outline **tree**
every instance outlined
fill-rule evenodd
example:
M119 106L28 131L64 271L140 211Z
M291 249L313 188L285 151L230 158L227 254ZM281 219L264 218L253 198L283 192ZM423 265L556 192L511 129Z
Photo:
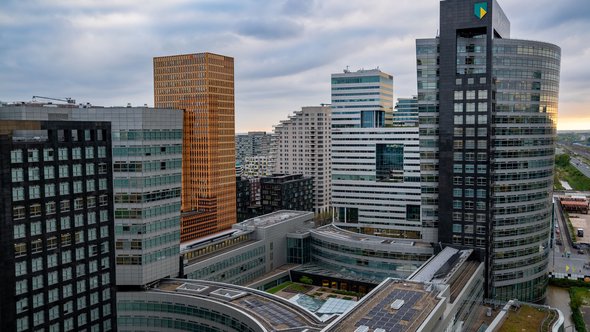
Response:
M313 284L313 280L310 277L306 276L302 276L299 280L300 283L308 285L312 285Z
M557 156L555 162L558 167L563 167L561 168L567 167L570 163L570 156L567 154L561 154Z

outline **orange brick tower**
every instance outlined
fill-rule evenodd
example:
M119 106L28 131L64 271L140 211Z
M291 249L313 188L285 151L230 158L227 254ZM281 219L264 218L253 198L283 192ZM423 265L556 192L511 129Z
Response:
M154 58L154 101L155 107L184 109L183 137L181 241L184 242L221 231L230 228L236 221L235 149L234 90L234 63L233 58L210 53L174 55Z

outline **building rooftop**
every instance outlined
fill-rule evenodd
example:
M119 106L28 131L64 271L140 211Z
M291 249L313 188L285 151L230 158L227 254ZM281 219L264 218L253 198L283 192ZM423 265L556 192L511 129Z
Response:
M360 301L350 310L329 326L325 331L335 332L374 331L417 331L438 303L445 300L437 297L438 291L426 285L409 281L396 280L388 278Z
M257 290L239 286L199 280L165 279L152 291L160 292L175 293L221 303L242 310L252 316L269 331L290 331L291 329L313 331L319 331L326 325L312 313L282 298Z
M428 248L432 247L430 243L422 242L414 240L394 238L387 238L351 232L340 228L332 224L331 224L313 230L313 232L332 237L336 237L348 240L385 245L410 247L412 246Z
M309 219L313 219L313 212L305 211L285 210L277 211L246 220L238 224L234 225L234 228L242 229L246 229L248 227L266 227L298 217L303 217L307 215Z

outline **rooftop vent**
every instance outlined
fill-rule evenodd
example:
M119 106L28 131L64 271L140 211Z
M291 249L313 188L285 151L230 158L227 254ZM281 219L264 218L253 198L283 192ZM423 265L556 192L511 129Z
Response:
M396 299L390 306L390 308L394 310L399 310L405 303L405 301L400 299Z

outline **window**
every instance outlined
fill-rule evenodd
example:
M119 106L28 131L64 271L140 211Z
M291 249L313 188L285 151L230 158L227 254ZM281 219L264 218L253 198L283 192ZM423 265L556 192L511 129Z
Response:
M60 195L69 195L69 183L65 182L61 182L59 185L60 189Z
M59 293L58 289L52 289L48 291L48 303L51 303L57 301L59 298ZM55 282L57 282L56 280Z
M73 184L73 191L75 194L82 193L83 190L82 181L74 181Z
M66 148L59 148L58 151L58 158L60 161L67 160L69 159L68 154L68 149Z
M487 115L478 115L478 124L487 124Z
M68 165L60 165L59 168L59 177L61 178L65 178L69 177L69 172Z
M57 266L57 263L58 259L57 254L50 254L52 255L48 255L46 260L47 262L47 268L51 268Z
M41 204L33 204L31 205L30 206L30 216L32 217L36 217L41 216Z
M41 294L37 294L33 296L33 308L36 308L42 306L44 303L44 295L42 292Z
M103 178L102 178L100 179L99 180L99 190L106 190L107 188L107 179Z
M66 264L71 262L72 258L71 251L67 250L66 251L62 251L61 255L62 259L62 264Z
M25 237L25 225L23 224L17 224L13 226L14 230L14 234L13 238L16 239L22 238Z
M87 141L91 141L91 131L89 129L85 129L87 130L84 130L84 140Z
M39 168L37 167L30 167L28 170L28 177L29 181L36 181L40 179L40 175Z
M478 112L487 112L487 102L481 102L479 103L478 104Z
M454 94L454 100L463 100L463 91L455 91Z
M23 294L28 292L28 285L27 280L19 280L21 281L17 281L15 285L16 285L16 295L18 295Z
M39 153L38 149L28 149L28 162L38 162L39 160Z
M478 99L487 99L487 90L479 90L478 93Z
M23 159L22 150L12 150L11 153L11 163L22 163L23 161Z
M80 164L74 164L72 168L73 172L73 176L82 176L82 165Z
M75 227L80 227L84 225L84 219L82 214L76 214L74 218L75 219L74 224L75 222Z
M75 147L77 148L72 148L72 159L77 160L81 159L81 148L79 147Z
M63 216L65 217L61 217L60 222L62 231L70 228L70 217L68 216Z
M107 172L107 164L105 163L99 163L98 166L98 174L106 174Z
M462 197L462 189L460 188L453 188L453 197Z
M44 179L46 180L50 179L54 179L55 176L54 171L54 166L45 166L44 169Z
M43 275L39 275L32 278L32 289L35 290L42 288L44 286L43 279L44 276Z
M91 192L95 191L95 181L92 179L86 181L86 190L87 192Z
M76 198L74 201L74 210L80 210L84 208L84 199L82 198ZM76 226L78 226L77 224Z
M459 125L463 124L463 116L461 115L455 115L454 118L454 123L455 125Z
M106 158L106 147L104 146L99 146L97 150L98 156L100 158Z
M19 262L15 263L15 276L19 276L27 274L27 262L25 261L21 262Z
M24 200L24 188L22 187L13 187L12 192L12 200L15 201L19 201Z
M40 198L40 187L39 185L35 185L33 186L29 186L29 199L36 199Z
M465 104L466 106L466 112L475 112L475 103L467 103Z
M475 99L475 90L470 90L466 91L466 99L469 100Z
M47 148L43 150L43 152L44 158L43 156L44 161L53 161L54 159L54 149L50 148Z
M63 200L61 201L60 202L60 212L62 213L70 211L70 201L68 200Z
M42 222L38 221L30 224L30 235L33 236L40 235L41 233L41 223Z
M55 184L51 183L49 184L45 184L44 188L45 196L46 197L54 197L55 195Z
M16 312L19 313L26 312L24 311L28 310L28 298L24 298L16 302Z
M67 284L62 287L62 293L64 298L66 298L72 296L73 292L73 288L71 284Z
M93 163L90 163L86 164L86 176L90 175L94 175L95 173L95 165Z
M15 257L21 257L26 255L27 253L27 245L28 244L20 242L22 243L15 243L14 246Z
M54 219L47 219L46 222L46 231L49 232L55 232L57 229L56 224L56 220ZM55 204L56 203L52 202L54 206L54 210L55 208Z
M47 202L45 205L46 215L56 214L56 203L54 202Z
M85 157L86 159L90 159L94 158L94 147L90 146L85 148Z
M13 209L13 220L17 220L24 219L25 217L25 207L23 206L14 206Z
M14 183L18 183L24 181L24 177L23 173L24 173L22 168L16 168L11 170L12 176L12 182Z

